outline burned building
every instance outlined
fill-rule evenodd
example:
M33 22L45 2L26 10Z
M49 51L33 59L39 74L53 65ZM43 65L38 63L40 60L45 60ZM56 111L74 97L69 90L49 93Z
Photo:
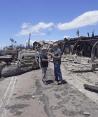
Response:
M82 37L78 38L74 45L73 52L77 54L77 55L81 55L87 57L91 57L91 53L93 45L98 41L98 36L93 36L95 37Z
M91 57L91 52L92 48L96 41L97 43L98 39L98 36L90 37L86 37L80 36L82 37L72 38L68 40L65 40L64 42L63 51L65 54L68 53L66 54L70 53L79 55L87 57Z

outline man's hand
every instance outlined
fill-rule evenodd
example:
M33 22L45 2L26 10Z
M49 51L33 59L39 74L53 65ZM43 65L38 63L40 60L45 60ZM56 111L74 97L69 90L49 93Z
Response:
M57 56L50 52L47 53L52 56L52 58L60 59L61 57L61 55L59 55Z
M54 56L54 54L50 52L48 52L48 55Z
M48 56L48 61L49 63L52 59L51 56Z

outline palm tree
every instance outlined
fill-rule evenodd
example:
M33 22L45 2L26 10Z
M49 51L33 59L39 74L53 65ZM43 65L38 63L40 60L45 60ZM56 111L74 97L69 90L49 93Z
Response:
M14 46L17 42L12 38L10 38L12 48L13 46L14 48Z
M30 45L31 33L29 33L28 45L28 48L30 48Z

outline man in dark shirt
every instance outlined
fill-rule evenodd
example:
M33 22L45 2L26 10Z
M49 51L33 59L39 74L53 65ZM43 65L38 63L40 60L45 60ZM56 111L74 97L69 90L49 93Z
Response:
M60 67L61 63L61 58L62 52L58 45L59 44L54 44L53 53L48 53L53 57L54 69L55 81L59 84L61 84L63 80L62 79L62 75Z

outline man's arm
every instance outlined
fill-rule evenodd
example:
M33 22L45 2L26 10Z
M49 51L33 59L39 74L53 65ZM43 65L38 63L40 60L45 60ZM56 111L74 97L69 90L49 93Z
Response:
M42 58L42 61L48 61L48 59L46 59Z
M60 54L57 56L52 53L48 52L48 54L52 56L52 57L57 59L61 58L61 54Z

